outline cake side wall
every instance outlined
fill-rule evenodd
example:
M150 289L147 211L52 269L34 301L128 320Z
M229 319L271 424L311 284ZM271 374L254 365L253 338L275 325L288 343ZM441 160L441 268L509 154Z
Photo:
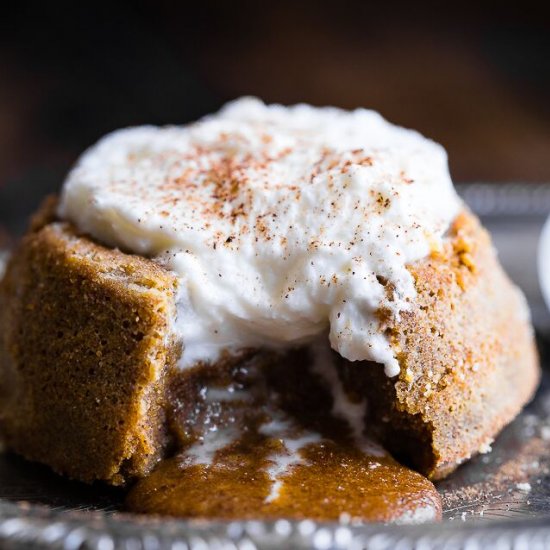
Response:
M365 372L364 388L369 395L371 406L370 426L379 434L390 450L433 479L445 477L461 463L479 452L484 452L502 428L512 420L532 397L538 384L540 374L532 327L527 317L526 305L519 291L509 280L498 261L489 236L470 212L464 212L457 219L451 229L445 249L410 268L415 278L418 296L412 311L403 313L399 323L386 327L400 360L401 371L398 377L388 380L377 366Z
M165 375L177 359L179 349L170 332L171 316L175 314L175 280L171 275L147 260L106 249L74 233L68 225L54 223L29 233L13 256L0 287L0 431L8 447L30 459L47 464L60 473L85 481L104 480L117 485L148 472L161 455L167 436L164 432Z

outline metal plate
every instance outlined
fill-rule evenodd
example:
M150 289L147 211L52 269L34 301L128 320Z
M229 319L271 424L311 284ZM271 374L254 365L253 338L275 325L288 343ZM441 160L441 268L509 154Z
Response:
M550 548L550 315L542 301L536 275L536 247L542 223L550 209L550 185L481 185L459 186L464 196L492 233L502 261L511 276L523 289L531 303L543 365L549 366L540 389L533 403L499 436L490 453L478 456L437 486L444 500L444 520L438 525L406 526L319 524L308 520L300 522L230 522L186 521L132 516L122 510L123 492L100 485L88 486L60 478L44 467L29 463L11 454L0 455L0 546L10 548L27 548L38 547L75 549L84 548L110 549L209 548L377 548Z

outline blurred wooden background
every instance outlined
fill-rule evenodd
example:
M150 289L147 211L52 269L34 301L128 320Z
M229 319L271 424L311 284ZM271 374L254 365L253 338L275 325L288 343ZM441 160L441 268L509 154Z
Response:
M16 233L21 231L24 219L44 194L56 190L79 152L107 132L118 127L144 123L184 123L218 108L225 101L241 94L257 95L268 101L375 108L394 123L416 128L448 148L454 181L550 181L550 20L542 3L524 2L515 8L479 3L451 2L429 6L416 3L374 3L351 0L338 1L227 2L204 0L196 3L140 0L135 2L14 4L3 8L0 23L0 225Z

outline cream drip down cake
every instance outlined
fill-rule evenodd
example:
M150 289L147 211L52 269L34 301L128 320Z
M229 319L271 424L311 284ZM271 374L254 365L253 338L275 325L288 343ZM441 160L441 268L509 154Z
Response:
M415 132L391 125L373 111L270 105L248 97L231 103L216 114L184 127L141 127L114 132L84 153L68 176L60 195L46 203L11 259L0 287L0 428L10 448L76 479L134 485L127 500L132 510L192 517L311 517L336 520L342 512L370 521L417 521L437 518L441 509L433 485L409 467L433 479L441 478L488 445L531 397L538 382L538 365L526 301L502 270L487 234L454 192L443 148ZM321 483L328 488L324 496L315 491Z

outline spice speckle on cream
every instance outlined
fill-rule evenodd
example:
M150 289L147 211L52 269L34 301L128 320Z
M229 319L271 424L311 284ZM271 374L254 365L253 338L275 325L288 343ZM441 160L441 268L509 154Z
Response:
M393 126L376 113L362 109L351 112L330 108L267 106L255 99L245 98L229 104L217 114L185 127L142 127L118 131L104 138L84 154L66 180L58 214L104 243L150 257L179 274L180 286L177 328L184 344L182 369L201 361L215 361L222 350L235 351L248 347L282 348L311 341L328 329L331 346L348 360L368 360L383 363L389 376L397 374L400 368L381 325L379 312L396 317L409 307L416 294L407 265L423 258L440 245L461 204L451 184L444 148L414 132Z

